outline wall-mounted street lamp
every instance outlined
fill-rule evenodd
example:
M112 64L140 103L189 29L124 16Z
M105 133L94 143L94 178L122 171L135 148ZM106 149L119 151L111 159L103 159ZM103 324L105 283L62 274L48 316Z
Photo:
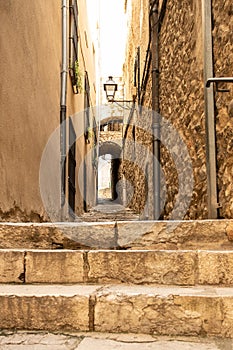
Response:
M106 97L108 102L127 102L135 102L135 99L131 100L116 100L114 99L115 95L115 93L118 89L118 86L116 82L114 81L112 76L109 76L108 79L104 85L104 90L106 93Z
M106 93L106 95L108 102L113 102L115 95L116 90L117 92L118 87L117 83L115 83L112 76L109 76L108 80L107 81L104 85L104 90Z

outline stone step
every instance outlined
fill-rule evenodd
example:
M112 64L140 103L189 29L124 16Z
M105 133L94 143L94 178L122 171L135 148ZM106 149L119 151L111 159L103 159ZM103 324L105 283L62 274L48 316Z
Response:
M178 287L124 285L112 286L68 285L70 286L48 285L0 285L0 329L11 329L51 331L90 331L108 333L137 333L173 336L201 336L229 338L233 338L233 288L207 287L194 287L190 288Z
M95 206L97 207L92 208L81 216L81 221L88 222L104 222L108 221L112 222L119 221L138 221L139 219L139 214L134 213L132 209L126 208L119 204L103 204L99 205Z
M193 221L143 221L99 222L55 223L0 223L0 248L37 249L54 249L58 248L73 249L152 249L217 249L215 250L224 249L233 250L233 220L199 220Z
M122 283L147 284L186 285L210 285L233 286L233 251L171 250L152 251L132 250L125 251L109 250L78 251L76 250L0 250L0 283L43 283L47 284L56 283L60 284L77 283L94 283L98 284L107 283L117 284Z

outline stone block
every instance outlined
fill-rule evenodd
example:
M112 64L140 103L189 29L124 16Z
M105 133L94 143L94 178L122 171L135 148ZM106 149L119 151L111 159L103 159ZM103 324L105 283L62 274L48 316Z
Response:
M89 300L90 296L96 289L96 287L90 286L79 286L75 285L67 286L52 285L54 286L24 285L19 286L13 285L0 285L0 307L1 311L0 318L0 329L19 329L36 330L65 331L74 330L89 331Z
M137 251L127 250L125 251L92 251L88 252L88 263L89 267L88 278L88 282L101 283L131 283L140 284L153 283L164 284L187 285L194 285L195 281L196 265L196 253L191 251Z
M227 236L230 241L233 241L233 220L228 220L226 227L226 232Z
M106 249L113 248L117 246L115 235L115 223L107 222L96 223L92 222L93 223L87 222L81 222L83 223L60 224L57 226L63 233L63 235L80 246L81 247L96 249Z
M229 322L228 327L228 334L232 337L231 328L233 325L232 318L230 302L225 304L225 310L228 306L228 316L224 315L223 308L225 298L228 298L233 292L233 288L220 288L196 287L188 288L176 287L134 286L114 286L97 293L97 299L95 309L95 330L101 332L109 332L118 333L122 332L143 333L161 335L186 336L214 336L223 337L226 331L222 325L224 321Z
M117 222L118 236L118 245L123 248L134 249L221 249L219 248L233 249L233 244L228 240L226 228L231 226L231 220L196 220L194 221L191 220L187 221L151 221L129 222Z
M233 338L233 306L232 308L233 302L233 296L229 296L222 299L223 307L223 317L222 327L223 337L228 338Z
M199 284L226 285L233 285L233 251L198 251L198 257L199 275L198 282Z
M82 251L64 250L39 250L35 251L26 251L26 283L78 283L83 282L84 278L84 264L83 253Z
M0 250L0 283L19 283L23 281L24 279L24 252L22 251L10 250Z
M0 248L5 249L11 248L24 249L55 249L59 248L68 249L83 249L90 248L94 249L99 248L113 248L116 246L115 233L115 223L110 223L112 222L97 224L99 223L75 223L0 223Z
M59 224L56 225L51 223L0 223L0 248L7 249L46 249L53 249L59 246L65 247L65 244L67 244L68 239L59 228Z

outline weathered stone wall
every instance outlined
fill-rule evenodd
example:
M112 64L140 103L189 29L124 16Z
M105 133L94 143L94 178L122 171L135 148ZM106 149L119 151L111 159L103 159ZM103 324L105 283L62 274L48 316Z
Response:
M42 1L33 0L25 2L22 7L22 0L0 1L1 29L0 33L1 51L0 73L1 77L0 98L1 111L0 132L0 177L1 181L0 202L0 221L42 221L49 220L47 213L41 198L39 178L41 158L46 145L50 137L60 124L60 82L61 60L61 4L58 0ZM80 68L83 74L82 81L84 86L84 75L86 69L89 74L91 104L95 105L95 74L93 52L87 27L87 15L85 11L85 1L81 1L79 6L80 16L79 26L80 30L79 42L80 48ZM84 92L76 96L72 90L71 80L68 73L67 82L67 151L68 149L68 117L80 112L74 123L77 136L82 135L84 130L83 114L84 106ZM54 201L60 203L60 142L58 133L54 154L49 156L48 163L56 162L56 167L51 171L46 167L48 178L55 174L50 187L46 182L48 189L55 188L57 196ZM90 148L85 145L84 137L80 137L77 141L76 158L78 168L83 166L83 158ZM95 175L90 161L89 177L87 181L93 203L95 200ZM83 198L77 185L76 198L76 210L79 214L83 209ZM84 31L89 42L89 48L85 42ZM48 192L44 190L44 195L49 197ZM67 32L67 45L70 39Z
M186 0L180 2L168 0L159 38L159 99L160 113L164 120L170 122L170 127L164 122L161 132L162 143L161 147L162 185L161 198L166 202L161 216L166 219L170 218L177 200L178 191L183 192L185 201L185 194L192 186L191 181L184 185L180 183L179 173L183 172L183 178L193 177L193 190L189 208L183 218L190 219L207 219L207 189L206 156L205 152L206 142L204 107L204 100L202 24L201 0L194 1ZM232 217L233 212L232 165L233 161L232 152L232 121L227 110L233 109L230 103L232 99L232 85L228 94L216 93L216 99L217 115L216 120L218 155L217 163L218 173L218 185L220 200L222 207L220 213L222 217ZM214 42L215 76L232 76L233 59L232 54L232 6L230 1L225 1L224 6L216 0L213 3L213 17L214 23L213 34ZM147 136L151 133L152 118L150 113L134 114L132 124L140 129L136 132L135 146L126 142L125 153L126 158L135 151L134 163L140 163L140 167L148 179L147 184L149 200L143 215L151 218L153 201L152 190L152 159L150 155L152 148L152 138ZM149 28L149 20L148 1L134 1L132 4L131 21L125 68L126 85L130 91L134 69L135 48L141 45L141 80L144 66L146 62L146 47L149 40L148 30L141 30L140 23ZM126 164L124 171L134 186L135 195L131 205L142 212L145 199L145 183L135 171L133 166ZM149 72L145 87L143 105L144 109L151 110L152 98L151 64L147 64ZM174 143L171 133L170 128L177 131L178 141ZM126 139L131 140L131 131L129 127ZM184 205L181 205L176 215L181 215ZM142 2L144 7L144 15L140 18ZM177 161L176 154L181 154L180 161ZM139 132L141 128L148 131L148 133ZM188 164L192 166L192 175L188 168ZM137 145L142 143L144 148L139 146L137 151ZM160 9L162 1L158 1Z
M148 43L149 31L148 19L149 7L149 0L131 0L127 2L128 24L128 36L126 54L125 62L124 67L124 78L126 89L126 97L130 99L135 92L134 85L134 76L133 72L134 68L134 64L137 52L137 48L140 47L140 68L141 72L143 71Z
M151 114L148 115L148 108L142 110L136 107L131 119L125 120L125 124L129 123L129 127L125 131L125 143L123 155L122 172L127 182L126 188L127 198L126 204L133 208L136 212L141 213L142 217L148 217L152 218L152 200L153 194L151 190L152 176L152 163L151 154L152 150L151 121ZM124 75L126 90L126 96L130 99L135 92L134 81L134 65L138 47L140 47L140 71L143 72L147 54L149 31L148 12L149 14L149 2L146 0L127 1L127 10L129 14L129 19L128 26L129 30L124 69ZM146 99L150 100L151 90L149 87L150 81L146 93ZM148 106L147 102L144 106ZM138 96L137 101L138 104Z
M168 0L167 5L166 14L161 28L159 57L160 69L160 112L162 116L170 121L174 127L179 133L189 151L189 155L192 161L194 185L191 205L186 217L192 219L203 219L207 217L206 197L207 189L206 172L204 110L204 100L202 50L202 44L201 1L188 1L176 2ZM176 173L180 169L175 169L173 160L170 155L174 145L170 145L168 141L168 152L161 151L161 161L165 175L167 188L167 199L165 209L165 217L169 217L174 204L174 195L178 189L177 187L178 183ZM179 152L184 152L181 148ZM184 159L185 163L189 159ZM175 175L176 181L173 180Z
M122 132L118 131L101 131L100 134L100 142L102 143L107 141L122 140Z
M229 92L215 92L216 112L216 121L217 155L218 177L219 198L220 206L221 204L220 213L221 217L229 218L233 217L233 163L233 84L219 84L219 88L225 88L229 89ZM213 0L213 32L214 54L214 60L215 76L220 77L233 77L233 72L233 5L231 0L226 0L222 3L216 0Z
M39 180L39 173L41 156L49 137L59 124L59 107L60 63L61 41L60 43L61 10L56 1L45 2L29 1L22 6L22 1L15 1L0 2L1 26L0 37L2 58L0 66L1 84L0 102L1 106L0 139L0 172L1 184L0 207L0 220L27 221L38 221L46 219L46 214L40 197Z
M187 1L181 3L168 1L166 13L160 35L159 63L160 67L160 113L165 119L170 121L189 150L190 158L192 159L194 183L193 200L187 218L206 218L206 185L205 152L204 105L204 93L202 84L202 71L201 30L201 5L199 1L194 4ZM164 218L168 218L173 209L178 189L178 176L176 167L171 155L177 146L170 137L165 126L162 131L165 144L161 144L162 186L161 196L166 203L162 214ZM148 217L152 217L152 208L153 202L152 187L152 137L148 137L148 133L137 132L136 143L142 142L147 148L147 156L141 153L141 147L138 155L144 175L147 171L149 195ZM139 41L134 27L133 31L134 35L129 35L130 40L138 40L139 45L143 43L141 50L141 62L143 66L146 58L146 49L149 41L148 30L141 31L136 25L136 31L141 33ZM151 134L151 128L152 122L151 113L145 112L135 120L137 125ZM152 97L151 66L147 65L150 70L143 103L146 109L150 110ZM140 187L140 179L135 176L134 181L135 192L142 192L134 198L144 194L144 184ZM149 27L149 16L148 1L146 6L144 1L144 16L143 26ZM141 2L134 2L134 15L140 16L140 8ZM133 74L133 65L128 59L125 69ZM128 57L134 56L129 51L138 44L129 44ZM137 19L133 17L133 23L137 23ZM143 72L144 65L141 69Z

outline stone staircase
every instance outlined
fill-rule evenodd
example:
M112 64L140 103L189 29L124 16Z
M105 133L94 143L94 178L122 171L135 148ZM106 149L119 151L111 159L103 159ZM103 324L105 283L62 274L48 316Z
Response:
M140 221L104 223L14 224L0 224L0 329L42 330L47 331L75 331L113 333L140 333L167 336L187 336L233 338L233 220L205 221L157 222L144 222Z
M134 221L139 220L139 214L135 213L132 209L128 208L125 208L124 206L109 199L101 199L103 200L99 200L99 204L94 207L91 208L85 213L81 216L80 221L89 222L102 222L123 221Z

